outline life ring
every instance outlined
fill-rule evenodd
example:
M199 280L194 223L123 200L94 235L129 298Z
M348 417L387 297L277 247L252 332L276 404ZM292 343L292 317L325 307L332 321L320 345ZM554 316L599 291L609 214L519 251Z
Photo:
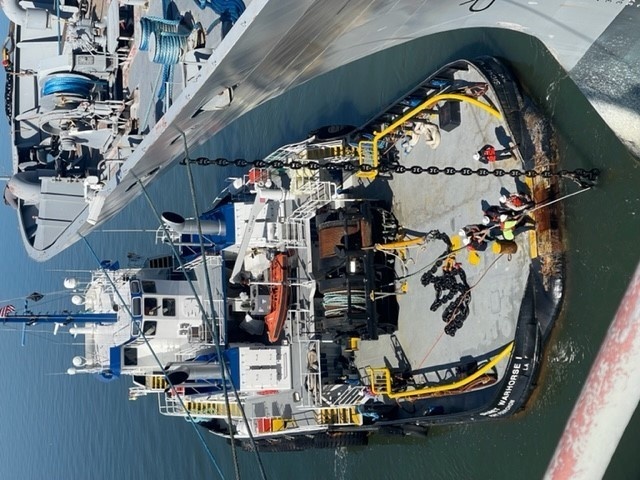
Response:
M180 396L184 396L185 392L185 387L183 386L176 386L171 389L172 397L180 395Z

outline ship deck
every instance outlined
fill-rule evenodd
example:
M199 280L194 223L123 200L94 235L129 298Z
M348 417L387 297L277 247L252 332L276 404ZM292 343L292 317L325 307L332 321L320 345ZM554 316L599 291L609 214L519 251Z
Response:
M428 384L440 383L453 376L453 367L469 362L469 357L479 361L487 360L514 339L521 304L528 278L530 255L530 231L516 236L518 251L511 255L497 255L490 246L484 251L479 252L462 249L455 256L466 274L468 284L472 287L469 317L453 337L444 333L443 311L447 304L431 312L430 307L437 297L432 285L422 286L421 277L444 252L446 245L439 239L407 250L406 269L397 268L397 276L406 276L407 293L397 296L399 307L398 330L392 334L383 334L376 340L362 340L354 357L359 367L385 367L413 371L415 379ZM505 192L514 193L520 190L512 177L445 175L431 176L426 173L415 175L408 172L388 179L393 197L392 210L401 225L413 234L424 234L435 229L451 237L455 247L461 245L457 232L466 225L482 223L483 207L498 204L499 197ZM511 138L503 134L504 123L473 105L461 103L461 126L449 132L442 131L442 141L435 151L421 141L400 161L405 165L466 167L475 169L484 166L472 157L485 144L506 149ZM523 169L522 159L518 156L487 165L488 169ZM506 361L497 366L499 373L506 367Z
M551 21L544 13L545 6L521 8L487 9L470 13L468 8L453 4L439 7L435 18L430 4L397 7L381 1L341 2L335 4L310 0L286 3L255 0L247 5L247 14L229 33L200 72L200 78L187 87L186 95L176 96L181 88L179 72L174 76L174 104L152 128L166 104L158 101L153 87L156 82L158 67L136 79L136 73L130 74L129 87L144 85L150 100L140 99L132 109L140 123L139 132L149 132L139 145L125 145L122 155L112 154L106 159L113 160L109 175L103 175L102 189L88 209L84 198L74 199L77 207L70 215L61 216L62 207L55 212L64 222L49 222L49 232L31 220L38 212L32 208L24 209L20 218L23 240L30 256L41 261L50 258L117 213L141 192L137 181L150 182L171 163L184 156L184 145L179 141L181 132L185 134L190 147L194 147L221 130L244 113L278 95L322 74L366 56L402 43L459 27L502 27L516 24L537 26L530 33L541 38L557 55L561 65L570 70L610 23L623 17L620 13L624 6L600 3L593 7L591 21L581 24L580 35L569 25L574 17L571 5L558 5ZM222 110L200 108L224 89L233 89L233 102ZM171 3L173 11L191 11L196 18L204 13L183 0ZM36 225L44 239L35 243L32 238ZM151 7L149 14L155 13L162 2L147 2ZM16 111L27 111L34 105L22 103ZM388 15L389 9L393 10L393 22L389 22ZM211 28L212 22L203 21L204 28ZM360 42L366 36L370 41Z
M134 8L134 38L136 42L131 51L124 69L124 83L130 94L134 94L135 104L132 110L140 133L148 133L171 105L174 99L178 97L190 81L194 79L200 67L205 67L206 53L211 52L218 46L223 37L225 27L216 13L209 7L202 9L198 8L196 2L183 0L171 2L171 6L167 8L164 2L149 2L146 9ZM203 44L199 47L201 54L189 57L172 68L172 74L167 78L163 88L165 65L153 61L154 49L140 50L140 40L142 36L140 17L162 18L169 20L180 20L179 33L186 35L200 27ZM247 5L251 4L250 0L243 2Z

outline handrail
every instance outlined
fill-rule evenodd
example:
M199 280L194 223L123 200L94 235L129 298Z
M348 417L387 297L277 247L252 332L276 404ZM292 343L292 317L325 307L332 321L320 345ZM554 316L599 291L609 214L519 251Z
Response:
M511 342L499 353L495 356L487 363L472 374L460 380L444 385L431 386L420 389L394 393L390 392L385 394L391 399L399 399L426 395L460 389L469 384L486 373L503 359L511 354L515 342ZM370 369L370 374L372 386L374 384L373 369Z
M460 94L439 94L426 100L425 102L411 110L379 133L374 136L374 139L377 140L385 136L422 111L441 101L448 100L452 100L465 101L486 111L497 118L498 120L502 120L502 115L498 110L485 103L478 101L476 98Z
M446 93L432 96L424 102L408 112L380 132L374 135L373 139L369 141L360 141L358 147L360 164L363 164L362 144L371 144L373 149L372 152L372 166L375 170L366 172L362 171L357 172L356 176L368 178L373 178L377 175L378 155L378 141L395 130L400 126L422 111L429 108L440 101L450 100L454 100L467 102L484 110L498 119L502 121L502 115L498 110L487 104L479 101L475 98L460 94Z

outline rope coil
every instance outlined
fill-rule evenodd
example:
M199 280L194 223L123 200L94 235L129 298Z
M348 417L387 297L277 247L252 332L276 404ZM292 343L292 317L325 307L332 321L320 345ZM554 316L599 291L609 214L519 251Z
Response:
M171 32L161 31L151 33L149 41L150 45L149 52L149 59L154 63L165 65L176 65L181 59L187 43L187 36L176 32Z
M141 51L147 51L149 47L149 42L151 34L154 33L158 34L161 32L172 32L176 33L178 30L179 20L170 20L152 16L147 16L140 19L141 34L138 48Z
M92 79L84 78L74 75L59 75L50 76L45 79L42 87L41 94L43 97L49 95L57 93L75 94L88 99L95 86L95 82Z
M188 34L178 32L179 20L167 20L156 17L144 17L140 19L141 31L139 50L148 51L150 61L154 63L163 65L161 84L160 88L157 94L157 98L161 98L168 94L170 98L172 94L172 89L173 65L178 64L181 60L186 49L187 44Z

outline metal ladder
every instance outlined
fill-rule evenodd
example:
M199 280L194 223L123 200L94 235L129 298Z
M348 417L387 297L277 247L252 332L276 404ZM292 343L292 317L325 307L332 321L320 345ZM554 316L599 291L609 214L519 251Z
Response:
M335 183L327 181L310 180L302 185L299 190L300 193L308 196L307 200L302 204L287 217L287 222L296 222L306 220L312 218L317 210L334 199L337 191L337 187Z

